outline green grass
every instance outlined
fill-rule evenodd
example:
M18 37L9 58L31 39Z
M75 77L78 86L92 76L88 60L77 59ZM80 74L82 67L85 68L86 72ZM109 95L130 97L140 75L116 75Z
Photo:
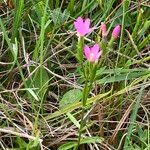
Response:
M57 149L62 150L73 149L72 145L76 146L76 142L78 135L78 131L82 106L79 95L83 88L85 81L81 67L76 58L77 38L73 24L74 20L79 16L91 18L92 26L96 29L84 39L86 44L91 44L95 41L100 43L104 52L100 64L96 74L96 79L87 102L86 111L87 122L81 141L82 145L79 149L105 149L107 148L117 150L123 149L128 150L146 150L150 149L150 101L149 89L150 83L150 36L149 32L150 28L150 6L148 0L136 1L124 0L125 1L112 0L61 0L63 1L55 0L11 0L15 7L13 9L6 4L4 0L0 0L0 100L0 149L18 150L23 149L29 150L32 149ZM121 26L121 33L119 38L113 43L113 48L109 48L108 44L113 27L119 23ZM108 29L107 41L104 43L101 42L101 35L99 35L99 29L101 22L105 22ZM79 94L73 95L73 89L78 89ZM59 106L65 102L64 107Z

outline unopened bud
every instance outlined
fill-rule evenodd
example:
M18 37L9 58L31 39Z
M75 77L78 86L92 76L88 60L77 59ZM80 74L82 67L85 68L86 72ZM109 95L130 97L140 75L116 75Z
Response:
M115 39L119 36L121 28L121 27L122 26L118 25L113 29L112 33L112 37Z
M102 33L102 37L105 37L107 34L107 29L106 24L102 22L100 28L100 29Z

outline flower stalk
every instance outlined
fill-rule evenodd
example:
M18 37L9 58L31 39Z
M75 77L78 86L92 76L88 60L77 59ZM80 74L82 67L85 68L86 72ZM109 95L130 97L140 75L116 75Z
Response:
M85 80L85 84L83 89L82 102L82 109L80 125L79 133L78 138L77 145L75 148L75 150L78 150L79 145L80 145L82 133L84 128L86 124L86 119L84 119L84 115L86 111L86 105L89 94L92 88L92 84L93 84L95 77L97 68L97 64L98 60L102 53L102 52L99 47L99 44L96 44L91 47L90 47L86 45L84 47L84 36L90 32L91 31L90 26L90 19L86 19L84 20L80 17L78 17L74 23L75 28L77 32L78 39L77 50L77 58L80 64L84 74ZM83 64L84 55L87 60L87 63ZM103 32L105 32L105 29L103 29Z
M92 87L92 85L94 81L96 73L97 68L97 64L91 64L89 61L89 67L88 67L90 70L90 64L92 68L91 73L89 76L87 76L84 87L83 91L82 106L82 110L81 117L80 126L78 138L77 145L75 148L75 150L78 150L81 140L82 132L83 132L83 128L84 128L86 124L86 120L84 119L84 115L86 111L86 105L89 94Z
M77 51L77 58L81 65L82 62L83 64L83 53L84 41L84 37L78 37Z
M84 45L84 36L91 32L90 23L90 19L85 19L85 20L80 17L78 17L74 23L74 26L77 32L78 39L77 50L77 58L80 64L83 71L85 80L85 84L83 89L82 98L82 109L80 125L78 138L76 148L75 146L74 150L78 150L79 147L81 142L81 138L83 130L86 125L86 119L84 119L84 115L86 111L86 106L88 97L92 88L93 82L94 84L97 68L101 63L102 61L99 63L98 64L99 59L102 54L102 52L99 46L99 44L94 44L93 46L89 47L88 45ZM108 47L111 48L112 48L114 41L119 37L120 31L120 25L117 25L113 30L111 38L108 44L106 39L107 37L107 28L105 23L102 23L100 27L100 31L102 36L101 46L104 50L104 56L108 51ZM87 61L85 64L84 61L84 55L87 60Z

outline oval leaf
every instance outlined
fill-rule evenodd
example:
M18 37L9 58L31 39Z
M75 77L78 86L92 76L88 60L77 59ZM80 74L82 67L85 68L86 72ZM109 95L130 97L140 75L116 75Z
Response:
M64 108L69 105L80 100L82 98L82 94L81 90L77 89L72 89L74 90L71 90L65 93L60 101L59 106L60 104L60 109Z

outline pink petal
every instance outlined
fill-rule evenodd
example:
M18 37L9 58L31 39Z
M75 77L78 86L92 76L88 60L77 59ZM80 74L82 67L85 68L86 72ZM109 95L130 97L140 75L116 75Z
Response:
M84 26L88 31L90 27L90 19L88 17L86 20L85 18Z
M101 51L96 55L94 55L93 62L97 62L102 53L102 51Z
M99 50L99 46L100 45L96 44L91 48L91 53L94 53L92 54L97 55Z
M83 28L85 27L83 26L77 29L79 30L77 32L81 35L79 36L83 36L88 33L87 29Z
M90 49L86 44L84 47L84 53L86 58L89 59L90 57L90 53L91 53Z
M83 26L83 19L80 17L78 17L74 23L75 29L77 30Z
M101 56L102 52L101 50L97 55L97 58L95 59L97 59Z

